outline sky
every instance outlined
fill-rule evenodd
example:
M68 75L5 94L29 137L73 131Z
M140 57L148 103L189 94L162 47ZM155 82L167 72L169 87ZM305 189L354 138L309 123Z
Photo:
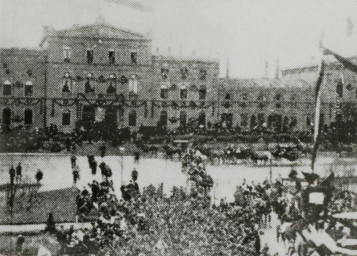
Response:
M289 68L317 64L319 55L318 46L321 39L326 46L345 56L357 55L357 0L168 0L9 0L0 0L0 47L15 47L38 48L42 36L43 26L49 25L56 29L64 29L76 24L83 25L93 23L100 12L105 17L105 21L111 25L147 35L153 39L152 53L165 55L190 56L194 55L198 58L215 58L221 63L221 76L225 75L228 57L230 77L262 77L265 73L265 63L269 61L269 75L274 76L277 58L281 68ZM347 38L347 21L349 17L353 25L353 36Z

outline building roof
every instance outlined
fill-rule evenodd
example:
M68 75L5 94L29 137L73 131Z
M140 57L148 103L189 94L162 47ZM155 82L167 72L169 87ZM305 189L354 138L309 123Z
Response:
M143 35L114 27L106 24L98 23L100 24L95 24L75 27L68 29L55 31L55 35L59 36L68 37L84 37L99 38L116 39L120 39L135 40L146 39Z
M150 40L150 39L141 34L132 32L131 31L115 27L105 23L104 21L100 21L93 24L80 26L79 25L75 25L71 28L60 30L56 30L49 27L45 27L44 36L40 42L40 46L42 46L48 37L63 37L82 38L105 39L110 39L133 40Z

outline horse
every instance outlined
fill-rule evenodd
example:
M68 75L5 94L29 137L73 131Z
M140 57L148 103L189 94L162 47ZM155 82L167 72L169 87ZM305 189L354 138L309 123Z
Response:
M181 157L182 153L180 148L171 146L169 145L165 145L161 148L163 148L166 158L174 159L172 158L177 154L179 159L181 159Z
M270 151L257 151L259 152L254 152L251 156L251 160L256 164L258 165L259 163L259 161L265 165L272 159L272 155L271 155Z

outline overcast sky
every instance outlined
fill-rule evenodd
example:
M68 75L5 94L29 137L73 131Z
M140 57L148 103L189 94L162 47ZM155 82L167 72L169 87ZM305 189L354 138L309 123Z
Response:
M322 34L326 45L346 56L357 54L357 0L222 0L61 0L0 0L0 47L38 47L42 34L42 25L50 25L57 29L69 28L74 24L92 24L100 12L104 15L107 23L119 27L146 34L150 34L153 40L153 54L158 47L160 53L166 55L170 46L172 55L190 55L194 52L196 56L219 58L221 64L222 75L224 75L227 56L230 60L230 75L234 77L260 77L264 75L265 61L269 61L271 74L274 74L276 59L280 58L280 66L284 68L301 66L307 64L317 64L318 44ZM347 38L347 20L349 16L353 24L354 38ZM129 6L131 1L135 1L134 8Z

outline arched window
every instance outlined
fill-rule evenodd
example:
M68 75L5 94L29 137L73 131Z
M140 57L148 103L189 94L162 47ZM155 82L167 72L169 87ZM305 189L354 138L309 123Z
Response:
M25 109L24 114L24 124L27 125L32 125L33 121L33 113L32 109Z
M111 74L108 79L108 87L106 92L108 93L106 94L112 95L116 94L116 89L117 85L116 82L117 80L115 75L113 74Z
M6 96L10 96L12 93L12 84L7 80L6 80L3 85L3 95Z
M72 79L70 73L66 72L63 77L63 81L62 90L63 93L70 93L72 90Z
M33 83L31 81L27 81L25 84L25 96L32 96L33 92Z
M70 125L71 121L71 112L68 110L64 110L62 114L62 125L66 126Z
M5 125L9 125L11 124L12 112L10 108L4 108L2 112L2 123Z
M137 75L131 75L130 79L129 80L129 93L132 93L136 95L138 94L138 80Z
M180 89L180 99L187 99L188 95L188 90L186 86L187 85L182 85Z
M137 116L137 114L135 110L133 110L129 112L129 119L128 117L129 126L136 126Z

